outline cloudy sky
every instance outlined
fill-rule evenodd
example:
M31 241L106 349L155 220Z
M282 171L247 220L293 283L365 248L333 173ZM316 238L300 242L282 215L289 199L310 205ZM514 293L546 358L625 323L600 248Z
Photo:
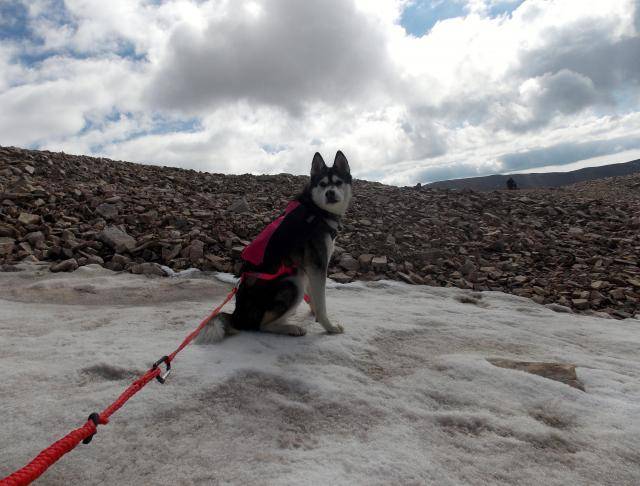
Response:
M625 161L640 157L640 0L109 0L0 0L0 144L55 150L224 173L307 173L313 153L321 150L329 159L339 148L345 152L357 177L402 185L487 174Z

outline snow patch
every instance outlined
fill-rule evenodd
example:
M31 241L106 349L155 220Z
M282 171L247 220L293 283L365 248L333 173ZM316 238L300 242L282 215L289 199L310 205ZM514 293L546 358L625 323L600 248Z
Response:
M492 292L478 293L382 281L327 285L329 314L345 325L345 335L326 335L303 304L290 321L307 329L304 338L245 332L212 346L189 345L173 363L173 372L165 385L150 383L99 430L91 445L75 449L45 474L43 484L417 484L638 484L640 480L640 320L615 321L561 313L516 296ZM87 268L62 276L32 266L21 272L0 274L0 387L2 422L0 426L0 477L22 466L41 450L114 400L130 381L161 356L171 351L226 295L237 279L228 274L186 275L176 279L158 279ZM491 365L486 358L574 363L586 393L543 377Z

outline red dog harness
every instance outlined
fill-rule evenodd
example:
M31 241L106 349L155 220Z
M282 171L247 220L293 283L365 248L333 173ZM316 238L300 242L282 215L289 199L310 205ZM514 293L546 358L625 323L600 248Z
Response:
M265 253L272 237L286 217L293 211L302 205L299 201L291 201L287 206L283 214L270 223L242 252L241 258L253 266L259 268L263 266L265 258ZM263 280L272 280L287 275L291 275L295 273L294 267L287 266L283 262L275 273L259 272L243 272L243 276L251 276Z
M245 263L242 273L242 279L248 276L268 281L281 277L295 274L296 268L285 263L289 256L297 250L301 249L317 230L320 225L324 225L334 239L336 235L336 230L330 227L325 220L330 214L318 208L310 202L306 204L304 200L293 200L287 206L284 212L268 225L257 236L242 252L241 257Z

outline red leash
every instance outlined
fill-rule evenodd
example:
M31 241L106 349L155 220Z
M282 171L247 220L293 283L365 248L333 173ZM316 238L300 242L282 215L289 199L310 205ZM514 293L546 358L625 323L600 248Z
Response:
M20 486L29 484L40 476L52 465L64 455L72 450L81 442L88 444L97 432L97 424L105 425L109 422L109 418L118 410L134 395L155 378L163 384L171 369L171 363L178 353L186 347L200 332L205 325L218 314L237 292L237 285L231 291L223 302L206 317L195 330L190 333L177 348L169 355L161 358L143 375L131 384L117 399L100 413L92 413L85 424L81 427L74 430L38 454L32 461L16 472L0 480L0 486ZM164 362L166 368L164 374L159 366Z

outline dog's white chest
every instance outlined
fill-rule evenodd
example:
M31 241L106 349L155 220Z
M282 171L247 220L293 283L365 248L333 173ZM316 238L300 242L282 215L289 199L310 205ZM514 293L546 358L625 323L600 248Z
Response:
M325 237L325 241L327 256L327 262L330 262L334 249L334 243L333 239L330 235L326 235Z

